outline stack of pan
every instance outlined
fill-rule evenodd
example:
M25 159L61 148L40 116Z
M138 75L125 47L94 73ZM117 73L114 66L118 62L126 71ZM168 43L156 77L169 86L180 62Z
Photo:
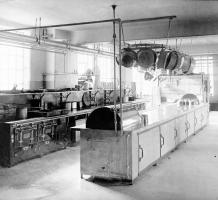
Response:
M157 58L156 52L154 51L150 48L143 48L136 52L130 48L124 48L121 53L121 65L128 68L133 67L137 64L140 67L145 70L152 66L154 66ZM119 61L117 58L117 62L119 65Z
M187 74L192 73L191 63L192 61L191 57L174 50L170 50L162 49L161 50L158 56L157 57L157 53L151 48L145 47L137 51L137 52L133 50L130 48L126 48L122 49L121 56L121 65L128 68L138 66L139 71L147 71L152 68L156 67L158 69L163 69L176 72L176 73L181 74ZM118 65L120 61L117 58L117 60Z
M191 62L192 61L190 56L183 54L177 51L169 51L162 49L158 57L157 68L160 69L162 68L165 69L172 71L174 71L179 74L187 74L192 73Z

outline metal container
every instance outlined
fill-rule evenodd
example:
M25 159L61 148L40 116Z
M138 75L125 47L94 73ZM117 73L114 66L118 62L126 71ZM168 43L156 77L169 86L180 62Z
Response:
M22 107L21 105L17 107L16 110L16 119L27 119L27 106L23 105Z
M114 110L111 108L106 107L102 107L94 110L88 117L86 121L86 128L104 130L115 130ZM141 127L144 123L143 121L142 123L142 118L138 111L133 107L131 106L124 109L123 110L123 129L129 129L137 127ZM116 115L117 123L117 130L121 130L121 120L119 112L118 111Z
M190 56L186 55L183 57L183 61L181 66L182 72L185 74L193 72L191 70L191 62L192 60Z
M174 70L176 66L178 61L178 57L179 57L177 52L175 51L171 51L167 57L165 69Z
M146 48L139 50L137 53L137 64L141 67L145 69L150 68L148 67L154 66L154 65L156 61L156 52L154 51L150 48Z
M168 54L168 52L163 49L162 49L159 54L157 64L157 68L159 69L163 69L161 68L165 69L166 62Z
M125 67L129 68L133 66L137 59L137 56L136 51L135 53L132 49L128 48L124 48L123 50L122 48L121 55L121 65ZM119 59L116 59L118 64L120 63Z

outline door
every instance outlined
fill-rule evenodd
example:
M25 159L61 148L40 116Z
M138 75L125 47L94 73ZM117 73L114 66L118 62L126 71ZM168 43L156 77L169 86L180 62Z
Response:
M171 121L165 124L161 125L160 130L160 138L161 152L161 156L162 156L169 152L173 149L175 148L175 120L174 120L172 121Z
M194 122L195 128L195 132L199 130L201 128L202 124L202 109L199 109L195 110L195 115Z
M186 140L187 138L187 130L186 119L186 115L183 116L176 119L176 145Z
M195 117L194 112L190 112L192 113L188 113L187 116L187 131L188 137L194 134L195 127L194 126L194 119Z
M149 130L138 134L139 146L138 152L139 158L139 172L140 172L147 167L160 158L160 140L159 127L155 127L155 128Z

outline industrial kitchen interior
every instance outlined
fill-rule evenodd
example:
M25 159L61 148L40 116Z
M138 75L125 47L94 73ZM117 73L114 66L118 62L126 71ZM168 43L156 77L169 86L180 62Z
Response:
M218 171L218 75L218 0L95 0L61 0L44 1L40 0L0 0L0 200L115 200L165 200L174 199L183 200L218 199L218 179L216 175Z

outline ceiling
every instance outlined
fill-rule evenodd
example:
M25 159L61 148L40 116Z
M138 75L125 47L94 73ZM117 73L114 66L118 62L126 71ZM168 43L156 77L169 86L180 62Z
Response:
M177 37L177 45L188 46L188 47L199 44L202 46L207 45L215 44L218 46L218 32L218 0L0 0L0 27L18 27L35 26L36 18L42 17L42 25L46 25L68 23L72 23L97 20L109 19L113 18L113 14L111 6L113 4L118 5L116 11L116 16L123 20L128 19L146 18L162 16L176 15L178 17L172 21L174 24L171 31L171 35L175 38L169 41L169 45L175 46ZM80 44L88 42L103 41L110 41L113 34L106 29L101 32L94 33L95 29L102 29L107 26L103 24L96 24L98 25L74 27L70 28L74 33L75 44ZM147 22L147 26L143 29L135 30L136 25L138 24L132 25L132 29L124 29L128 39L136 40L136 34L140 32L143 34L138 34L138 38L143 39L145 34L149 39L153 38L158 43L165 43L165 40L157 40L159 38L165 38L167 31L167 23L166 19L165 22L161 21L155 22ZM181 35L188 37L186 38L180 39ZM213 52L218 50L218 48L213 48ZM192 36L197 36L201 34L201 37L189 37ZM140 22L137 26L144 26ZM69 30L69 27L64 28ZM203 36L205 35L212 35L210 36Z
M118 17L122 19L131 19L153 17L169 15L177 15L177 20L187 21L188 20L197 21L214 20L218 19L218 1L214 0L133 0L69 0L0 0L0 18L3 24L8 25L18 23L18 26L31 26L35 25L35 19L41 17L42 19L42 24L46 25L64 23L79 22L93 20L109 19L113 17L111 6L113 3L118 5L116 12Z

